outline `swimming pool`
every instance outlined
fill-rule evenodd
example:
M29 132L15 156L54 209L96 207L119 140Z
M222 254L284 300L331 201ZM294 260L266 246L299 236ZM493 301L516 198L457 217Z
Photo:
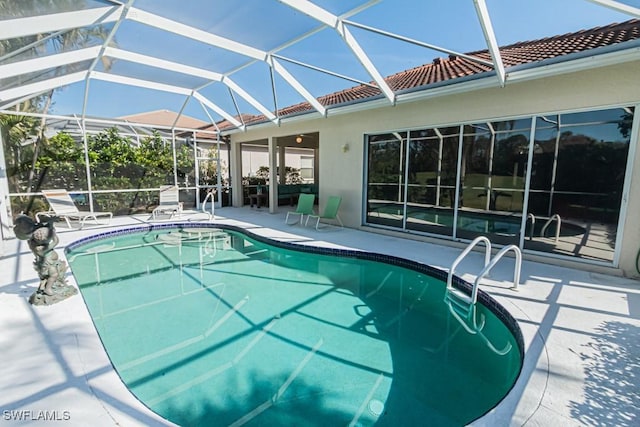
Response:
M414 425L461 425L480 417L497 404L511 388L521 369L523 342L515 320L483 292L476 313L479 330L472 334L451 315L444 300L446 274L431 267L392 257L353 251L305 247L263 239L233 227L211 228L185 224L178 226L149 226L86 238L66 247L67 259L106 350L118 374L136 397L164 418L181 425ZM469 286L457 278L457 286Z

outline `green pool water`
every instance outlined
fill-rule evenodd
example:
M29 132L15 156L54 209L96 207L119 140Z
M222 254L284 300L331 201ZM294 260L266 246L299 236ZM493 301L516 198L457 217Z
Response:
M476 314L481 331L471 334L450 312L444 301L445 283L425 273L376 261L278 248L233 230L167 228L109 236L70 247L66 257L109 357L122 380L139 400L168 420L184 426L216 425L432 425L436 426L463 425L483 415L507 394L521 369L521 354L512 332L487 308L479 305Z

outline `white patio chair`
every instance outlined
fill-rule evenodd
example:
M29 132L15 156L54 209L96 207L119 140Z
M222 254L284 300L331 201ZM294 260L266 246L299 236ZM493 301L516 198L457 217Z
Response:
M64 189L52 189L48 190L41 190L50 207L50 211L36 213L36 220L39 220L41 215L56 216L65 220L69 228L72 228L70 220L77 220L80 224L80 229L82 229L86 221L90 219L94 220L96 224L99 224L98 217L104 216L108 216L108 224L113 216L112 212L101 212L79 211L69 193Z
M179 217L182 215L183 205L179 200L179 188L175 185L165 185L160 187L159 205L152 211L152 218L156 220L158 215L169 215L171 219L175 214Z

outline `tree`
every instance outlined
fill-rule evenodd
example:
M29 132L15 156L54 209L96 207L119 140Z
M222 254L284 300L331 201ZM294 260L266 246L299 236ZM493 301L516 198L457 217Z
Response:
M37 132L37 120L31 117L14 115L0 115L0 129L5 156L6 172L9 187L9 191L16 192L22 192L26 190L23 186L30 169L32 163L33 145L26 142L35 140ZM12 209L17 212L28 210L26 206L27 202L27 198L12 198Z
M36 162L36 170L40 176L39 181L41 187L56 188L64 188L70 190L87 189L86 170L83 145L77 141L67 133L61 132L56 135L48 139L43 146L41 153Z

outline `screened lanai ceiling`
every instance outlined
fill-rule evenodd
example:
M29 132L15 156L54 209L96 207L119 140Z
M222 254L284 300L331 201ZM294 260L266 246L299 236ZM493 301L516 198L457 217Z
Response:
M37 100L39 110L53 116L117 118L150 111L168 110L177 112L175 126L182 115L212 123L224 122L229 130L245 130L248 117L261 117L275 124L288 117L292 105L305 104L315 116L326 116L339 104L323 102L323 96L358 86L373 89L389 106L398 102L399 93L383 77L433 61L439 57L459 57L480 67L498 87L509 84L508 68L498 47L521 41L533 40L640 17L640 0L543 0L523 2L508 0L452 0L445 2L405 0L368 1L360 0L130 0L126 1L92 0L0 0L0 111L24 110L26 101ZM467 54L482 51L487 55Z

